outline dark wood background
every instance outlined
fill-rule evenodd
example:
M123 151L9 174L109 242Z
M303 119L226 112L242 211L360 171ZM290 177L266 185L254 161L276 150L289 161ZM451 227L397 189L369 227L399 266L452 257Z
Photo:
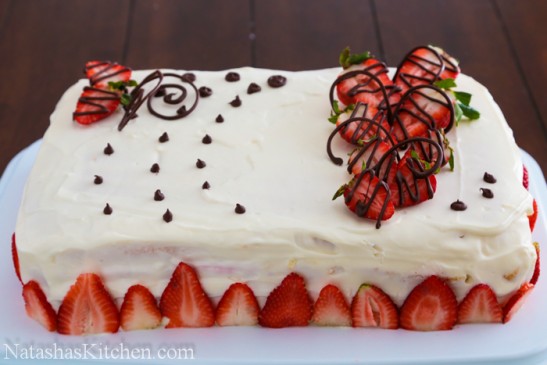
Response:
M417 45L430 44L441 46L460 60L463 71L477 79L488 87L503 110L513 130L518 144L534 156L546 174L547 168L547 0L341 0L184 0L180 1L158 0L0 0L0 172L18 151L42 136L48 124L48 117L64 90L82 76L81 70L86 60L107 59L118 61L135 69L165 67L212 70L248 65L259 67L300 70L336 66L339 51L348 45L355 51L369 50L391 65L396 65L406 52Z

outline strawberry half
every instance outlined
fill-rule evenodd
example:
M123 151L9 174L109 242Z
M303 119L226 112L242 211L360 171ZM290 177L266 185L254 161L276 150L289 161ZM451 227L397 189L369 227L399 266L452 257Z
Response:
M13 233L12 236L11 248L12 250L12 259L16 275L21 283L22 283L22 279L21 278L19 261L18 257L18 253L16 245L15 233Z
M283 280L268 296L266 302L259 315L259 324L264 327L277 328L296 326L307 326L311 320L313 307L313 303L307 291L304 279L299 275L295 273L289 273Z
M405 158L399 162L394 180L389 186L391 193L391 200L395 207L403 207L415 205L427 200L432 199L436 190L437 183L435 175L431 174L422 177L417 174L428 169L422 163L413 158ZM412 171L413 169L417 172Z
M363 143L361 148L354 150L350 155L348 163L348 171L356 175L357 175L363 171L363 165L367 169L372 169L377 177L389 185L395 179L395 175L397 171L397 151L393 150L390 151L391 148L389 144L379 139L379 137L374 137L374 138Z
M533 203L533 212L532 214L528 216L530 230L533 231L534 231L538 216L538 208L536 200L534 198Z
M93 273L86 273L78 276L77 280L71 287L63 300L58 312L57 323L58 332L62 334L77 335L109 333L114 333L118 331L119 325L119 313L113 299L105 288L99 276Z
M91 87L85 87L78 101L75 112L73 114L73 119L80 124L87 125L103 119L112 114L116 109L120 103L120 97L118 93L97 88Z
M258 324L258 317L260 309L256 298L251 288L247 285L243 283L233 283L226 291L218 304L216 311L216 323L220 326L253 326Z
M173 273L169 283L162 294L160 302L160 309L163 315L170 320L165 328L190 327L210 327L214 325L215 319L214 308L210 299L204 291L196 273L193 268L181 261Z
M350 308L343 294L337 286L330 284L323 287L314 305L313 314L311 321L314 324L320 326L351 326L351 315Z
M38 322L50 332L55 331L57 326L57 317L55 311L47 299L37 282L31 280L23 286L23 290L22 294L25 302L25 307L27 315Z
M520 308L524 302L531 292L534 287L534 285L530 283L525 283L514 293L508 301L503 308L503 323L506 323L510 321L514 315Z
M529 188L529 176L528 171L525 165L523 165L523 178L522 182L524 187L528 190Z
M399 320L397 308L389 296L376 286L368 284L362 284L355 295L351 304L352 318L352 323L353 327L378 327L388 329L396 329L399 325Z
M336 121L337 128L342 138L351 144L358 145L363 141L366 141L377 136L383 139L386 138L389 133L391 128L384 113L369 105L359 103L355 105L353 110L344 112L339 115Z
M478 284L471 289L458 307L458 323L501 323L503 315L502 309L495 294L489 286L485 284Z
M85 66L85 72L91 86L96 88L109 89L108 82L128 82L131 78L132 70L115 62L107 61L88 61Z
M148 289L141 285L137 284L130 287L126 293L120 311L120 324L123 330L126 331L157 328L160 325L162 317L161 313L157 305L156 299Z
M446 330L452 329L457 320L457 302L454 294L450 287L441 279L436 276L430 276L414 288L405 300L400 310L400 326L405 329L423 331Z
M534 272L530 281L530 285L531 284L535 285L537 282L539 278L540 274L540 247L538 242L533 242L536 252L537 257L536 260L535 265Z

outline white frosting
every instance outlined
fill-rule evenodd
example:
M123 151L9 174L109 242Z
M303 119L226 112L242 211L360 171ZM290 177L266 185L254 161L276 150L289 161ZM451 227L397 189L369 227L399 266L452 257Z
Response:
M240 82L224 82L225 72L195 72L198 86L212 87L212 96L200 99L196 110L183 120L167 121L155 118L144 105L121 133L117 129L123 111L88 127L72 122L72 113L86 80L81 80L65 93L56 108L27 185L18 218L16 233L23 281L37 280L52 301L60 301L79 274L89 270L100 274L114 297L121 299L129 286L141 282L159 297L179 260L196 266L207 294L218 298L233 281L247 281L259 297L265 297L289 271L302 272L314 297L326 283L337 283L350 298L362 282L370 282L382 287L399 305L424 275L437 274L450 279L460 300L470 287L480 282L488 283L501 299L531 278L536 257L526 215L531 213L532 198L521 184L522 166L518 150L506 120L486 89L467 75L458 76L458 89L473 93L472 105L482 113L479 121L462 122L447 135L455 151L455 171L444 168L438 175L437 191L433 199L415 207L400 209L377 230L373 221L359 218L348 210L342 200L330 201L336 189L351 178L344 167L334 165L326 155L326 141L333 127L326 119L329 115L328 90L340 69L295 72L240 68ZM273 90L265 80L275 73L288 77L286 86ZM352 148L336 136L333 150L343 158ZM469 208L461 213L450 209L450 204L457 199L463 200ZM258 83L263 91L249 96L245 93L250 82ZM482 180L485 170L497 177L497 184L489 185ZM489 187L494 193L494 199L482 198L480 188ZM165 223L161 217L167 208L174 214L173 222ZM239 94L243 105L236 109L227 103ZM237 202L247 207L245 215L233 212ZM166 195L161 203L153 200L157 188ZM108 157L102 151L109 142L116 152ZM132 78L142 80L150 71L136 71ZM203 170L194 166L198 157L208 164ZM153 162L161 165L159 174L149 172ZM157 142L163 131L170 135L167 143ZM208 146L200 141L207 133L214 139ZM113 209L112 215L102 214L107 201ZM102 185L93 184L94 174L104 177ZM209 191L200 188L205 180L211 184ZM218 113L224 117L224 123L214 123Z

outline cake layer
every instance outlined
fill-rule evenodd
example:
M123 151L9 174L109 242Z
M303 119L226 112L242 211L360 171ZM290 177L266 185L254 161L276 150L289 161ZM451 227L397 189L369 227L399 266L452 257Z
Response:
M330 200L337 188L349 179L345 167L332 164L324 147L333 127L326 119L329 115L328 90L341 69L296 72L245 68L230 70L240 74L240 81L226 82L226 72L196 72L196 86L210 86L213 95L199 99L196 109L186 117L172 122L153 116L144 105L122 131L117 131L123 110L89 127L72 122L72 113L87 80L81 80L65 93L56 108L27 185L18 217L16 236L23 282L37 280L50 300L60 302L80 272L98 272L113 296L121 299L130 285L141 283L160 296L178 262L183 261L197 268L205 291L213 298L220 297L232 282L246 281L260 298L265 296L292 270L305 276L313 297L326 283L335 283L351 298L362 282L370 282L382 288L398 305L424 276L434 274L449 278L459 300L475 283L488 283L501 300L531 278L536 258L526 215L532 213L532 198L521 185L522 165L512 133L498 107L485 87L466 75L458 76L458 89L473 94L472 105L482 113L479 121L461 122L446 135L455 151L455 169L443 168L437 175L437 191L433 199L414 207L400 209L377 230L374 222L354 216L341 201ZM287 77L287 84L279 89L268 86L268 77L279 74ZM334 145L336 155L344 157L352 148L338 137ZM451 211L450 204L459 198L469 206L465 211ZM178 106L162 106L162 97L151 100L161 110L173 112ZM495 176L498 182L492 186L482 180L485 171ZM140 82L152 71L135 71L132 78ZM247 95L247 86L254 81L262 91ZM483 186L493 190L493 200L481 196ZM153 199L158 188L165 197L160 202ZM242 103L238 108L229 104L238 95ZM167 209L172 213L172 221L166 222L163 217ZM245 214L235 213L237 203L245 207ZM107 202L113 211L109 216L102 212ZM207 164L202 169L195 166L198 158ZM109 155L103 152L108 143L114 151ZM151 172L152 165L158 163L160 172ZM101 184L94 184L95 174L103 179ZM169 141L158 140L166 132ZM212 143L202 141L207 134Z

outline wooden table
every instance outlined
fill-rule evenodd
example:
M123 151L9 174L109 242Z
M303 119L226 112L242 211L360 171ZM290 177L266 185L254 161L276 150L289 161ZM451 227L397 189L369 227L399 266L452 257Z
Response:
M299 70L336 66L339 51L349 44L354 51L369 50L391 65L396 65L406 52L417 45L432 44L441 46L460 60L463 71L477 79L488 87L503 110L520 146L531 153L547 174L547 32L547 0L476 0L472 1L444 0L313 0L189 0L183 1L151 0L70 0L0 0L0 172L18 151L42 136L48 125L48 117L65 89L82 76L81 70L87 59L114 59L135 69L165 67L192 69L217 70L246 65L260 67Z

